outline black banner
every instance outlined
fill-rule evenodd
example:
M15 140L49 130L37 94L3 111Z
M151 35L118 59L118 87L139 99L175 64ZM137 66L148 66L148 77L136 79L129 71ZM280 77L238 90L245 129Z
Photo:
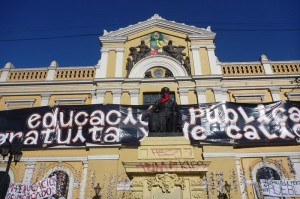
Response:
M36 148L60 146L69 146L102 145L122 143L134 144L148 136L148 131L147 122L141 121L141 114L148 109L148 106L110 105L96 104L98 105L66 106L42 107L4 111L0 111L0 148L7 138L14 144L22 142L24 148ZM294 102L290 101L286 102L278 101L279 102L260 104L241 104L237 103L223 102L210 104L188 105L183 105L179 106L182 117L182 127L184 136L194 142L211 142L235 144L250 144L278 142L283 143L297 143L300 139L300 102Z

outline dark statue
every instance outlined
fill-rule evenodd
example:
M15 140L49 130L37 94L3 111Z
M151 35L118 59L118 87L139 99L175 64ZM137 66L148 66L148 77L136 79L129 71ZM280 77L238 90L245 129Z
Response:
M149 55L150 49L147 45L146 45L144 40L142 40L140 45L135 48L139 48L141 50L137 52L137 61L138 61L144 58Z
M133 57L132 58L133 63L135 64L137 61L138 57L137 53L137 49L134 47L130 47L129 49L130 51L129 56Z
M185 57L185 54L181 52L186 48L183 46L174 46L172 41L171 39L168 43L168 45L164 46L163 45L163 50L165 54L170 56L176 59L182 64L183 58L184 55Z
M184 64L183 65L185 68L189 76L190 75L191 75L190 58L187 56L184 60Z
M128 77L131 70L133 66L132 60L129 58L127 58L126 68L127 72L127 77Z
M180 64L184 66L189 76L190 74L191 76L190 61L190 60L188 56L187 57L185 52L184 54L183 51L186 47L181 45L177 46L173 45L173 41L169 40L168 44L162 47L162 51L152 55L164 55L172 57L177 60ZM131 69L137 62L146 57L151 55L150 51L152 51L151 50L148 45L146 45L144 40L142 40L140 44L141 45L139 45L135 47L130 47L129 50L130 51L128 59L126 64L127 76L128 78ZM145 77L149 78L153 77L150 75L145 73ZM166 75L166 77L173 77L170 75Z
M181 133L181 118L180 114L179 109L176 102L170 98L170 91L168 87L165 87L161 89L161 98L155 102L153 106L150 107L147 111L142 114L142 120L144 121L149 118L148 126L149 130L149 136L151 136L151 133L167 133L166 136L169 133Z
M140 50L138 53L139 57L138 55L139 58L137 59L139 60L146 57L147 53L151 52L150 51L150 48L146 45L144 40L142 40L140 45L135 48L139 48Z

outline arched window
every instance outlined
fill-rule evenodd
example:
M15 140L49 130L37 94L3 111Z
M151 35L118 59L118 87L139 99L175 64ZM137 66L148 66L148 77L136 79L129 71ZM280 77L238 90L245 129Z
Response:
M69 185L70 181L68 174L64 171L60 170L58 170L53 172L48 176L51 177L56 175L57 179L57 194L54 196L53 197L57 199L64 199L68 198Z
M174 76L170 70L164 67L155 67L148 69L145 73L144 77L147 78L159 78L174 77Z
M50 177L54 175L55 174L57 174L57 184L61 186L59 187L57 187L58 193L58 195L61 194L61 198L57 196L53 197L55 198L64 199L72 199L73 186L74 182L74 177L72 172L69 168L62 166L53 166L49 171L44 174L44 178Z
M276 180L280 180L284 178L285 178L283 174L282 176L282 171L278 169L275 165L269 162L259 162L252 168L252 172L251 173L253 177L253 188L255 199L282 199L282 197L268 196L263 196L261 192L260 179L265 179L270 180L268 179Z
M280 180L280 177L278 173L273 169L269 167L263 167L259 169L258 170L256 174L256 181L259 182L260 182L260 179L265 179Z

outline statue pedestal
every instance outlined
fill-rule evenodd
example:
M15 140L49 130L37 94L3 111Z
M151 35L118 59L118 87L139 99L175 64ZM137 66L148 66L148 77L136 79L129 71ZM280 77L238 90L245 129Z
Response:
M130 162L123 162L126 172L132 179L132 189L134 197L146 199L164 198L177 199L189 199L195 196L200 196L197 198L205 198L205 193L202 194L202 185L201 178L207 171L210 161L202 161L200 156L195 158L195 154L201 154L194 151L201 149L192 147L189 141L182 136L176 136L172 137L148 137L143 140L138 148L138 160Z
M148 137L141 141L140 146L138 149L138 159L141 160L150 160L171 159L194 159L194 153L193 148L190 144L189 140L186 139L182 136L178 137Z

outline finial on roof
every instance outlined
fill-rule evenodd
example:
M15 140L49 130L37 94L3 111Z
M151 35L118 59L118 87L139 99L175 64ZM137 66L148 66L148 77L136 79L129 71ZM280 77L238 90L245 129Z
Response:
M260 61L268 61L268 59L266 55L264 54L262 54L260 58Z
M50 68L55 68L59 67L58 62L55 60L53 60L50 65Z
M13 64L11 62L7 62L4 67L6 69L10 69L15 68Z
M211 33L211 26L207 26L206 31L210 31Z
M108 33L109 32L105 29L103 29L103 36L107 35Z
M162 19L160 15L159 17L159 14L155 14L150 18L153 19Z

